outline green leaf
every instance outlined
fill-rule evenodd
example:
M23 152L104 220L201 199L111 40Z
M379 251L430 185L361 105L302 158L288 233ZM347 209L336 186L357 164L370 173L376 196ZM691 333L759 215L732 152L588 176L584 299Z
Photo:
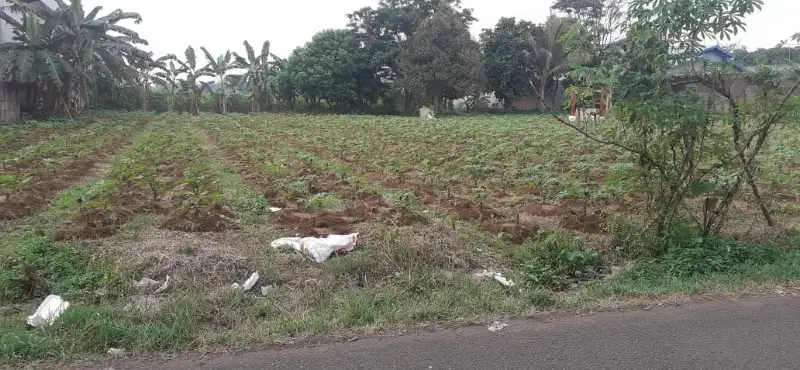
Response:
M716 185L712 182L708 181L700 181L693 183L690 187L690 192L694 195L699 195L706 194L711 192L715 189Z

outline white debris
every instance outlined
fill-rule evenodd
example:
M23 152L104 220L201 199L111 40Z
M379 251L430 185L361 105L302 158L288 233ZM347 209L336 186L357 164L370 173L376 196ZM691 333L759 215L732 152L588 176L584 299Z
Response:
M261 287L261 294L262 296L266 296L270 294L272 292L278 288L274 285L266 285Z
M358 239L358 233L346 235L330 235L326 238L306 237L302 238L298 237L290 237L277 239L270 244L274 249L292 249L297 251L308 258L318 263L324 262L335 252L349 252L355 249Z
M282 208L276 207L269 207L268 210L271 214L272 213L278 212L282 210Z
M502 323L497 321L494 322L493 322L488 326L488 330L493 332L501 330L507 327L508 325L507 323L503 322Z
M109 348L107 352L107 354L113 355L116 356L124 356L126 352L124 349L116 348Z
M240 290L243 292L249 291L255 284L258 280L259 276L258 272L254 272L242 285L237 284L239 283L234 283L232 284L232 288L236 290Z
M433 110L427 107L423 107L419 109L419 112L420 118L431 120L435 119L435 116Z
M37 327L45 325L52 325L55 320L70 306L69 302L65 301L58 295L48 295L33 314L27 317L27 324L34 327Z
M160 283L158 281L145 277L140 280L135 282L134 281L134 286L138 288L150 288L148 287L158 286Z
M515 283L511 280L506 278L500 273L487 270L482 270L484 271L479 272L474 275L477 278L490 278L498 282L504 286L509 287L514 287Z
M163 292L167 289L169 285L170 277L168 274L165 281L153 294L159 294Z

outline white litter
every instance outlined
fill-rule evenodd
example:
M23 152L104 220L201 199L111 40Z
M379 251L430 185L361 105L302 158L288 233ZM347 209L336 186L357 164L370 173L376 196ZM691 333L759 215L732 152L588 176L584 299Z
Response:
M158 286L160 283L158 281L145 277L138 281L134 282L134 286L138 288L147 288L153 286Z
M278 212L282 210L282 208L274 207L269 207L268 210L271 214L272 213Z
M116 348L110 348L107 350L107 354L113 355L116 356L121 356L125 355L126 351L124 349Z
M165 281L153 294L159 294L163 292L167 289L169 285L170 277L168 274Z
M297 251L308 258L318 263L324 262L335 252L349 252L353 250L358 242L358 233L346 235L330 235L325 238L307 237L293 237L281 238L271 242L271 246L276 249L292 249Z
M274 285L266 285L261 287L261 294L262 296L266 296L277 289L278 288Z
M52 325L55 320L68 308L70 304L57 295L48 295L33 314L27 317L27 324L34 327L37 327L45 325Z
M243 292L245 292L251 289L259 279L259 275L258 272L254 272L242 285L237 284L239 283L234 283L232 284L232 288L236 290L240 290Z
M514 287L515 283L511 280L506 278L500 273L487 270L484 270L475 274L476 278L490 278L498 282L504 286L509 287Z
M493 332L501 330L507 327L509 325L508 324L503 322L503 323L495 321L496 322L492 322L488 327L488 330Z

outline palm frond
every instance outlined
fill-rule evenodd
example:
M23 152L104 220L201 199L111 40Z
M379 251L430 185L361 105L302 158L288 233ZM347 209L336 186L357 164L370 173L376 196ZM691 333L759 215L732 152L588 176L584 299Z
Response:
M38 50L36 53L36 57L43 62L45 69L50 80L54 82L60 88L63 84L61 75L59 70L60 68L60 63L57 63L53 58L50 53L44 50ZM60 58L60 56L55 56L55 58Z
M208 65L212 67L212 69L216 70L217 68L217 61L213 58L209 52L205 47L201 47L200 49L202 50L208 62Z
M186 61L185 67L190 67L192 70L196 68L196 57L195 50L190 46L186 49L185 53Z

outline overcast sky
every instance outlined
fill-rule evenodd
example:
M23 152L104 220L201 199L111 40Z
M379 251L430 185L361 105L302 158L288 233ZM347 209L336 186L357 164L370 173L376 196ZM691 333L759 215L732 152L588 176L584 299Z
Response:
M88 10L98 5L103 5L102 15L118 8L128 11L140 12L144 20L142 24L131 26L150 42L150 49L158 56L168 53L182 54L188 44L195 47L204 46L214 55L223 53L227 49L242 52L242 41L246 39L259 50L264 40L270 40L273 54L283 57L288 56L293 49L306 43L316 32L328 28L340 28L346 26L347 21L346 14L365 6L375 6L379 0L299 0L279 1L257 0L227 0L207 3L187 0L83 0L84 6ZM748 18L748 33L735 36L734 40L750 48L770 47L800 31L800 24L796 21L800 11L800 0L765 0L764 9ZM481 29L492 27L500 17L511 16L540 23L547 17L552 0L463 0L463 6L474 9L474 14L478 21L471 26L473 35L479 34Z

